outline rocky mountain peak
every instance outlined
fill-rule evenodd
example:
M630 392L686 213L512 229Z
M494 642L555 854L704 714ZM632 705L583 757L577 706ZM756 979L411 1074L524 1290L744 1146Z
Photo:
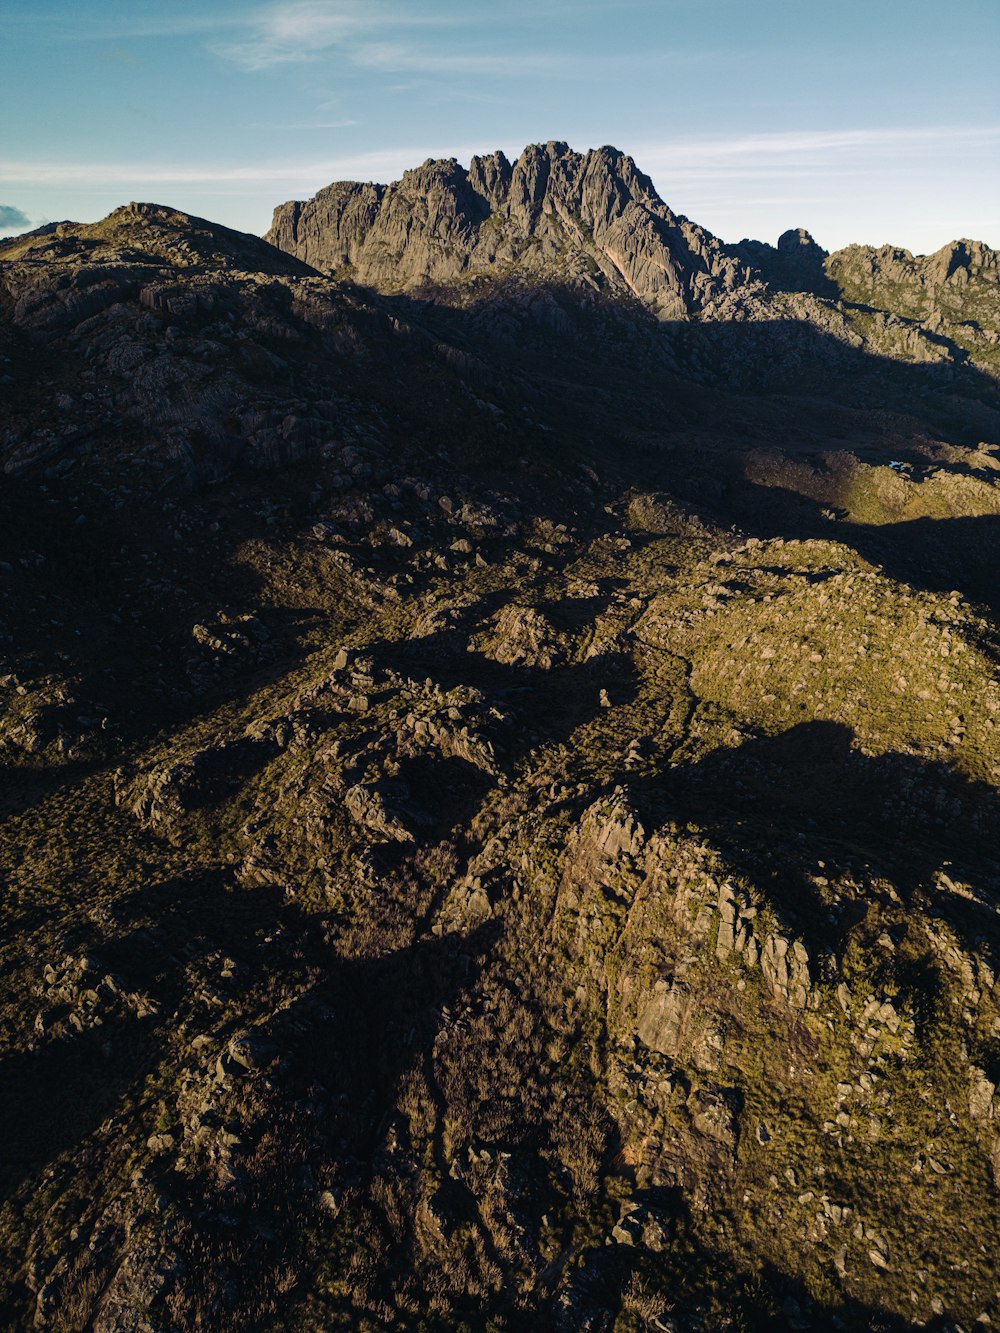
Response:
M161 265L181 269L229 269L247 272L305 276L308 271L302 263L259 238L164 205L133 201L114 210L99 222L84 224L73 222L53 223L30 233L0 241L0 259L44 264Z
M805 228L787 229L777 240L777 250L788 257L819 256L825 259L828 252L818 245L810 233Z
M561 140L527 146L512 164L502 151L472 158L468 170L453 159L426 162L389 186L342 183L325 188L309 201L294 201L277 207L268 241L331 275L344 272L383 291L399 291L487 276L492 278L533 277L636 297L663 319L683 319L721 299L749 277L711 234L673 214L631 157L610 145L580 153Z

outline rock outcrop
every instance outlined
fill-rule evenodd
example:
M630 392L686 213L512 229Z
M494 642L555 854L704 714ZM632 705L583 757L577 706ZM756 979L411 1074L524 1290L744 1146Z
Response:
M428 161L391 186L341 182L328 186L311 199L278 206L267 240L326 273L347 275L383 290L410 290L487 275L543 274L582 286L633 295L666 320L682 319L712 306L737 288L754 286L749 271L711 234L670 210L631 157L610 146L577 154L563 142L528 146L512 165L501 151L473 158L467 171L456 160Z
M1000 314L1000 253L979 241L962 239L946 245L930 255L916 257L907 250L889 245L878 246L852 245L830 256L826 268L846 297L901 314L928 315L937 303L953 304L957 295L965 302L972 296L992 297L994 315Z
M577 153L562 142L529 145L512 164L501 151L473 157L467 169L454 159L429 160L391 185L351 182L332 183L310 199L278 205L266 239L276 248L327 274L390 294L416 293L462 306L497 288L553 329L568 325L557 298L569 296L578 306L602 298L637 302L661 321L683 328L689 321L718 326L766 324L770 330L818 331L825 339L901 360L958 365L969 360L992 376L1000 373L1000 270L997 252L978 242L960 240L925 258L898 249L851 246L830 256L803 227L785 231L774 246L748 239L731 246L669 208L631 157L610 146ZM760 355L747 368L748 380L767 375L768 355ZM741 376L740 353L727 347L727 377ZM799 359L801 352L789 346L782 359Z
M824 270L828 254L804 228L788 229L779 237L776 246L753 240L743 240L734 249L765 278L769 285L778 290L809 293L826 297L837 297L837 288Z

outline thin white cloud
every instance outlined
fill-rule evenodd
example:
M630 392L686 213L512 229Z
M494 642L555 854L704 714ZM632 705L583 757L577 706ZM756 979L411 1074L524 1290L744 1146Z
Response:
M468 29L484 15L472 13L462 17L420 12L414 3L406 5L390 0L286 0L250 13L238 38L210 43L212 52L250 72L264 71L277 66L313 62L335 51L354 66L383 73L407 73L513 77L578 68L582 61L564 53L486 50L442 51L411 39L411 35L439 28Z
M790 224L807 224L829 250L858 241L903 243L915 253L931 253L956 234L975 235L997 245L996 223L985 220L983 213L1000 205L995 185L983 179L980 165L1000 149L1000 125L985 124L787 132L726 137L721 136L631 144L630 151L670 205L728 240L747 235L773 237ZM929 181L933 181L939 205L946 194L954 218L931 220L925 210Z
M923 128L788 132L725 138L701 138L633 144L631 151L639 167L654 176L701 180L814 175L856 174L885 170L879 161L889 152L897 166L901 150L911 150L917 159L928 147L978 149L986 143L1000 143L1000 126L932 126ZM0 160L0 183L19 185L60 184L101 184L325 182L334 179L386 179L431 157L456 157L466 163L474 153L489 151L491 144L401 146L317 160L261 162L236 166L135 162ZM328 128L340 128L353 123L333 121ZM315 122L313 128L327 128L327 124Z
M460 52L444 53L401 43L372 43L368 42L351 52L352 62L361 67L387 73L400 73L498 75L506 77L529 76L568 68L577 63L569 57L556 54L530 53L480 53Z
M314 63L337 53L349 64L381 73L415 73L423 75L519 77L543 73L606 78L611 72L634 72L637 65L656 66L716 61L719 51L644 50L615 58L608 51L586 56L568 51L525 51L519 42L507 50L498 49L492 39L486 49L442 51L413 40L414 36L432 30L448 29L469 34L486 23L495 35L509 27L502 11L470 8L466 13L431 13L413 0L274 0L233 14L176 12L126 16L113 22L67 14L60 20L58 38L85 41L202 38L209 52L253 74L283 66ZM531 0L525 5L533 20L560 16L566 9ZM36 20L23 17L25 27Z
M414 12L414 8L390 6L377 0L286 0L281 3L251 13L246 20L243 34L235 40L215 43L211 46L215 53L250 72L262 71L280 65L313 61L332 49L349 49L350 45L380 32L440 25L444 21L439 17Z
M1000 141L1000 126L926 126L903 128L877 128L823 131L792 131L744 136L687 139L682 141L639 143L630 149L640 167L649 172L677 166L686 167L715 163L771 165L788 167L803 161L815 163L834 154L849 154L858 163L882 152L920 152L933 145L971 146Z

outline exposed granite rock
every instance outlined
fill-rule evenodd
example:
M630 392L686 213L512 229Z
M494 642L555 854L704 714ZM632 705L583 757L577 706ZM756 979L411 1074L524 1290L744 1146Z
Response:
M704 1088L693 1090L688 1099L688 1108L695 1130L735 1153L739 1137L739 1096L735 1089Z
M949 243L929 256L914 256L910 251L889 245L879 247L852 245L834 253L827 261L827 269L843 291L852 299L910 314L921 312L932 306L935 299L948 300L950 294L961 291L967 300L968 289L979 284L995 289L1000 281L1000 253L978 241L963 239ZM886 296L896 298L886 306Z
M639 1018L638 1035L646 1046L665 1055L676 1057L684 1044L686 1029L696 1008L695 999L686 987L660 983L642 1010Z
M896 355L903 330L903 353L916 360L967 359L995 374L1000 337L1000 253L978 241L963 239L949 243L929 256L913 256L909 251L888 245L879 247L852 245L831 255L824 265L842 300L870 307L870 317L878 322L882 343Z
M803 355L794 347L809 326L850 348L867 345L878 354L919 362L955 363L970 357L993 374L1000 337L1000 288L997 254L979 242L959 241L924 259L893 248L850 247L830 257L803 227L783 232L775 246L748 240L729 246L669 208L631 158L612 146L577 153L560 141L529 145L512 164L501 151L472 159L467 170L454 159L427 161L389 185L338 181L311 198L277 207L267 241L323 272L392 293L436 295L458 304L479 300L490 285L504 290L506 313L490 315L494 327L502 331L523 310L537 323L565 331L571 324L561 298L587 303L596 295L636 301L661 320L679 327L691 322L733 326L766 322L772 341L784 329L784 364ZM746 350L733 342L726 376L739 375ZM759 385L769 360L763 355L745 369ZM694 334L687 361L698 366L698 335Z
M671 212L630 157L609 146L579 154L562 142L528 146L512 165L502 152L473 158L467 171L456 160L428 161L390 186L343 182L326 187L311 200L279 205L267 238L278 247L329 273L344 273L383 290L408 290L490 274L547 272L572 283L636 296L664 319L684 319L750 281L749 273L710 233Z

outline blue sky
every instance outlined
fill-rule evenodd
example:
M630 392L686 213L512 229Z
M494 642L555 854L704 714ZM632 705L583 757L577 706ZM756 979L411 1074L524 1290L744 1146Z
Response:
M670 206L731 241L748 235L773 242L785 227L806 226L825 247L889 241L925 253L960 235L1000 243L1000 0L609 0L155 0L0 0L0 235L56 219L94 220L129 199L156 200L256 233L266 230L275 203L307 196L334 179L390 180L429 156L468 157L500 147L513 156L528 142L563 138L579 149L611 143L632 154Z

